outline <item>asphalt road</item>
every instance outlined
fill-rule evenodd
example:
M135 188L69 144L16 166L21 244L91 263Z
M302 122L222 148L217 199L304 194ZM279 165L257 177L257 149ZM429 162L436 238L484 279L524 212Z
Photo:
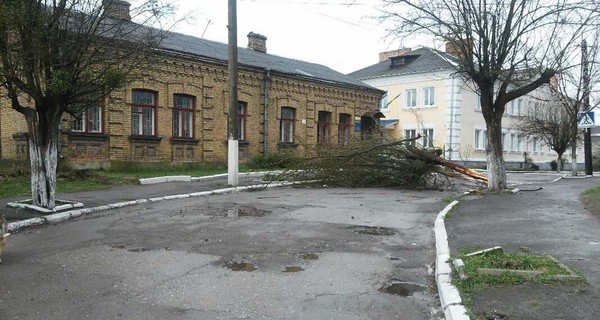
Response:
M417 319L442 319L431 273L434 259L433 220L446 203L440 201L444 194L437 191L411 191L368 189L317 189L277 188L268 190L153 203L112 210L57 225L28 230L12 235L3 255L0 267L0 319Z

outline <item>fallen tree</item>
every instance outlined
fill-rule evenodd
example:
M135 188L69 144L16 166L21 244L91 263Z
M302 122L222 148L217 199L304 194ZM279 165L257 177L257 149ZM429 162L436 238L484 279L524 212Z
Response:
M324 185L346 187L382 187L415 188L432 188L437 187L441 184L447 184L449 180L441 178L461 178L483 183L487 182L487 175L440 157L441 149L426 149L414 144L420 137L409 139L391 141L383 139L373 139L361 141L355 141L347 145L338 146L326 145L310 149L310 155L297 162L293 169L284 173L296 180L317 180Z

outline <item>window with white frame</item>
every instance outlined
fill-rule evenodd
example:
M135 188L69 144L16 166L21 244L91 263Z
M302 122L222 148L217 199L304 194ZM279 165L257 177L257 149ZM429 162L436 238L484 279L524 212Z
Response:
M476 100L475 106L475 110L480 111L481 111L481 96L478 94L477 93L475 98Z
M507 134L508 133L504 132L502 134L502 142L501 140L502 145L502 149L503 151L507 151L509 150L509 146L507 142Z
M72 125L71 130L75 132L96 133L102 133L102 110L100 106L97 105L86 108L79 116L72 116Z
M423 102L424 106L434 106L435 104L435 87L426 87L424 88L423 89Z
M417 135L417 130L415 129L406 129L408 130L404 130L404 138L407 139L415 139ZM407 145L415 146L416 145L416 141L415 140L411 140L406 142Z
M415 89L407 89L406 92L406 106L410 108L412 107L416 107L417 103L417 90Z
M389 98L389 93L386 91L384 95L381 99L380 104L380 109L381 111L385 111L389 110L389 103L390 105Z
M517 115L517 116L522 114L522 99L520 98L513 100L510 103L510 114L513 115Z
M511 133L510 137L511 141L511 151L522 151L521 148L521 139L519 134L517 133Z
M487 130L481 129L475 129L474 138L474 149L477 150L485 150L487 147Z
M422 144L424 148L433 148L434 146L434 130L432 129L423 129L422 132L423 137L422 138Z
M537 137L533 137L531 140L531 150L532 152L536 152L540 151L539 148L539 142Z

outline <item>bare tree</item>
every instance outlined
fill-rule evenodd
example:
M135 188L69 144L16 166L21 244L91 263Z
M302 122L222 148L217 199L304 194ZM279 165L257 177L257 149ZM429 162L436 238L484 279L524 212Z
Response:
M135 10L129 11L129 3L118 0L68 0L17 0L13 1L0 1L0 88L6 91L12 109L24 115L28 128L29 150L31 173L31 188L34 205L52 209L55 205L58 129L62 115L66 113L76 115L100 101L125 83L133 70L139 68L149 50L156 47L163 35L162 31L144 26L154 21L162 14L169 11L152 0L148 0ZM132 15L139 23L131 23Z
M561 171L562 157L571 144L574 136L578 137L578 130L576 124L574 125L573 119L568 108L565 108L560 96L547 90L547 94L542 97L538 96L535 100L534 106L529 108L526 114L521 120L518 126L519 130L525 135L533 139L540 139L553 150L557 153L557 172ZM572 164L576 166L576 162Z
M502 117L507 103L533 91L550 80L565 62L569 52L579 40L586 28L598 24L600 3L589 0L384 0L387 4L384 17L395 22L394 33L400 37L415 36L424 34L445 42L456 54L456 71L475 85L480 95L482 113L486 123L488 138L487 154L488 166L488 190L506 189L506 172L502 149Z
M556 84L553 88L560 104L565 108L572 125L575 129L570 131L573 135L570 142L571 148L572 174L577 176L577 154L576 152L579 135L579 130L577 130L577 120L578 112L589 111L585 110L586 94L583 72L583 64L575 64L564 70L558 75ZM589 81L590 89L588 94L592 96L593 102L589 109L594 109L600 102L598 95L600 92L600 68L598 68L600 38L600 28L598 28L588 36L591 45L581 51L587 50L587 56L584 57L582 51L582 61L587 58L587 74ZM577 60L574 56L572 60Z

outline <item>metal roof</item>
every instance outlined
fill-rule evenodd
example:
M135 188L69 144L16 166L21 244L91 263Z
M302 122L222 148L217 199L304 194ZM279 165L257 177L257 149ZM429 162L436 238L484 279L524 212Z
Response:
M364 83L357 79L344 74L322 65L283 57L245 48L238 48L238 61L241 66L256 68L267 69L276 72L292 75L303 78L358 87L373 90L377 89ZM222 63L227 63L228 57L228 45L223 43L212 41L178 33L169 32L166 37L159 46L159 48L169 52L188 54L194 56L207 58Z
M389 59L348 74L357 79L364 80L376 78L433 72L447 70L455 70L457 61L455 57L449 54L430 48L418 48L406 54L407 59L405 64L392 67L392 60Z

